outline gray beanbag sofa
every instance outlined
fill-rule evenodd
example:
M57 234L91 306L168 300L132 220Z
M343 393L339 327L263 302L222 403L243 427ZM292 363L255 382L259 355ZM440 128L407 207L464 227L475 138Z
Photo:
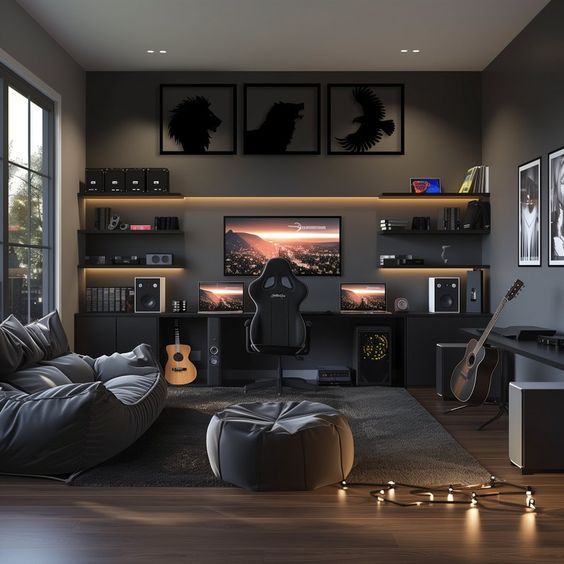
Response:
M115 455L130 445L148 429L162 411L168 388L149 345L140 345L128 353L100 357L95 359L70 352L66 336L56 311L37 321L24 327L13 315L0 324L0 473L39 475L64 475L87 469Z

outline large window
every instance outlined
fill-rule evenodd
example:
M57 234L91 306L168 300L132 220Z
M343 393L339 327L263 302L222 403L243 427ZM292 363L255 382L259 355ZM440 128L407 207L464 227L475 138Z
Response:
M54 193L53 170L53 103L27 84L0 65L0 73L3 141L1 147L0 164L2 168L2 224L1 241L2 263L1 281L2 287L2 317L12 313L24 323L37 319L54 306Z

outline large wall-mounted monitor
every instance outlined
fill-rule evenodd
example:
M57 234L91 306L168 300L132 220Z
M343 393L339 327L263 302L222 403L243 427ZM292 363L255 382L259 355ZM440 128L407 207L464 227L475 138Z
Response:
M305 276L341 276L341 217L292 216L252 217L224 217L224 274L230 276L257 276L261 274L264 266L271 257L282 257L288 259L292 266L294 274Z

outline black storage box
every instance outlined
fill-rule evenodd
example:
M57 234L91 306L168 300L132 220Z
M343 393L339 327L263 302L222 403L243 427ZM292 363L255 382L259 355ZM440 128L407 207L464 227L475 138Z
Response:
M105 192L125 192L125 169L107 169L105 176Z
M146 192L146 173L145 169L133 168L125 169L125 188L126 192Z
M84 193L92 193L103 192L105 183L104 181L105 173L105 169L100 169L87 168L85 171L85 180Z
M147 192L169 192L169 169L160 169L148 168L146 170Z

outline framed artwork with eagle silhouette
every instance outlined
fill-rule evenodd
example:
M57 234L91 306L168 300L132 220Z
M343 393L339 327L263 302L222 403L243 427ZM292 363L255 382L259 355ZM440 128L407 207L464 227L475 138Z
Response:
M404 84L329 84L327 88L328 112L328 131L327 148L328 154L377 155L404 155Z
M319 155L321 142L320 131L320 84L244 84L244 115L243 119L244 129L244 155L270 155L299 154Z
M161 84L160 89L160 154L204 155L209 154L236 154L236 147L237 109L235 84Z

